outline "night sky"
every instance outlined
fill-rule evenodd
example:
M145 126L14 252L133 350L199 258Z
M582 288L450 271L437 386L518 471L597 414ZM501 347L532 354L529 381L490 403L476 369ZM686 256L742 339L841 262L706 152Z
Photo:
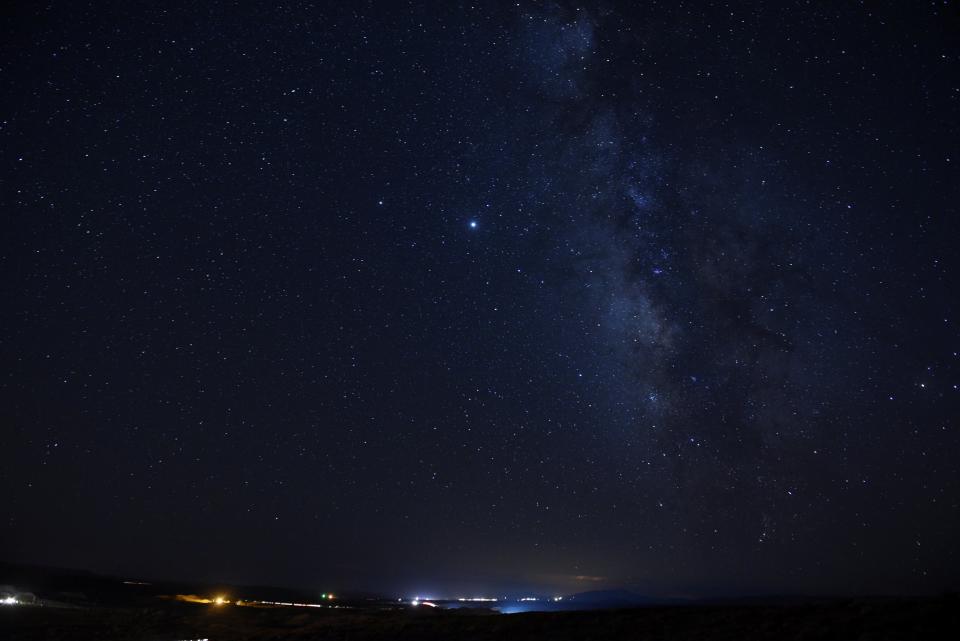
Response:
M0 430L0 558L130 576L227 581L402 594L629 588L651 595L934 592L958 586L960 525L960 256L960 30L955 3L448 3L376 2L258 3L20 2L0 18Z

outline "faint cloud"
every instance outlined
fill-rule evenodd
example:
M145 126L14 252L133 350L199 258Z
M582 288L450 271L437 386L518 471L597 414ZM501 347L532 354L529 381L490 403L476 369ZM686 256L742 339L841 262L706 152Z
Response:
M607 581L608 577L601 576L585 575L577 575L573 577L576 581L582 582L599 583Z

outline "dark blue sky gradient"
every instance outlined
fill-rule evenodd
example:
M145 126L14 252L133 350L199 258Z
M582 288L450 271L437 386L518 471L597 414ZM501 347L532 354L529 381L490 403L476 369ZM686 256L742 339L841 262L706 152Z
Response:
M931 592L957 586L960 525L957 254L959 51L954 4L493 3L195 3L20 3L7 11L0 41L0 208L6 217L0 250L0 364L4 558L123 574L383 591L544 590L565 592L624 586L656 595L779 592Z

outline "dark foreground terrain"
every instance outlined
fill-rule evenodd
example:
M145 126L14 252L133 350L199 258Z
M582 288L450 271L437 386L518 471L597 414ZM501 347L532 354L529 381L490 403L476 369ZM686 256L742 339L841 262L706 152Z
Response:
M320 639L478 640L483 639L654 639L668 641L716 639L897 639L955 639L960 621L960 602L954 597L922 600L851 600L807 605L714 605L658 607L608 611L536 613L505 615L484 611L453 611L414 609L388 611L265 609L173 603L147 607L90 607L79 609L36 607L0 607L0 638L13 640L56 639L83 641L112 639L172 641L176 639Z

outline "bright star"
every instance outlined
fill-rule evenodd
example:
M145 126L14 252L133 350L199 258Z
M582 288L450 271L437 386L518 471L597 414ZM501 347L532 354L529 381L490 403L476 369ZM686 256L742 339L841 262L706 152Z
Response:
M478 225L477 221L470 221L469 223L469 227L472 229L476 229L478 226Z

